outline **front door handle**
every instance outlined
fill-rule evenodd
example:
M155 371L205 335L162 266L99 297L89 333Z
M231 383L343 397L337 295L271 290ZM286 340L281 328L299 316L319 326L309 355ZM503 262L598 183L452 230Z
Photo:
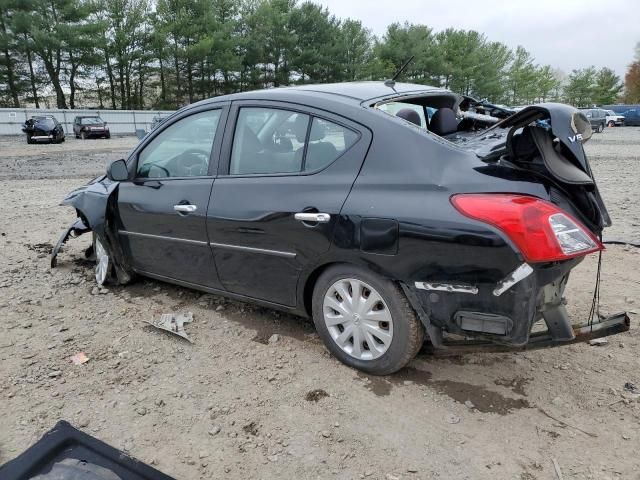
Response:
M196 211L197 210L197 206L196 205L188 204L178 204L173 207L174 211L181 213L192 213Z
M330 222L330 214L324 213L320 213L302 212L294 214L294 218L299 221L305 222L326 223Z

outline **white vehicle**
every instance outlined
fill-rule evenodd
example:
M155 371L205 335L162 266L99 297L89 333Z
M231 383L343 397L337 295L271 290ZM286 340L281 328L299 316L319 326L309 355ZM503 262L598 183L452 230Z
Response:
M605 110L606 114L606 125L609 127L617 126L621 126L624 125L625 116L621 115L620 115L615 112L611 110Z

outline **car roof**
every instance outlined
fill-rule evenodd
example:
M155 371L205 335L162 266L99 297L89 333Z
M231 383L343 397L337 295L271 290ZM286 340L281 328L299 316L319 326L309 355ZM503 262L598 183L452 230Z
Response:
M355 82L332 83L326 84L312 84L264 89L243 92L211 98L198 103L205 103L236 100L280 99L289 92L293 96L300 94L312 95L316 94L331 96L332 100L347 103L360 103L364 101L385 97L401 96L415 93L428 92L439 92L451 94L448 90L420 84L402 83L395 83L389 86L382 81L359 81Z

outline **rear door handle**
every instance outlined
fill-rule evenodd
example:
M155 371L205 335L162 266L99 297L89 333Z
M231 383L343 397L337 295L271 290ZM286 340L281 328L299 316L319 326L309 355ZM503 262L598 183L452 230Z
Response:
M330 214L324 213L320 213L302 212L294 214L294 218L299 221L305 222L328 223L330 220Z
M196 211L197 210L197 206L196 205L188 204L178 204L173 207L174 211L181 213L192 213Z

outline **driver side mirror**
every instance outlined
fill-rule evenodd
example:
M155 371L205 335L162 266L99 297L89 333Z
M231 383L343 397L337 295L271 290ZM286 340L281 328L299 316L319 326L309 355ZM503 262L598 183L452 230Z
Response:
M110 180L115 181L124 181L128 180L129 174L126 163L124 159L120 159L111 163L107 169L107 176Z

